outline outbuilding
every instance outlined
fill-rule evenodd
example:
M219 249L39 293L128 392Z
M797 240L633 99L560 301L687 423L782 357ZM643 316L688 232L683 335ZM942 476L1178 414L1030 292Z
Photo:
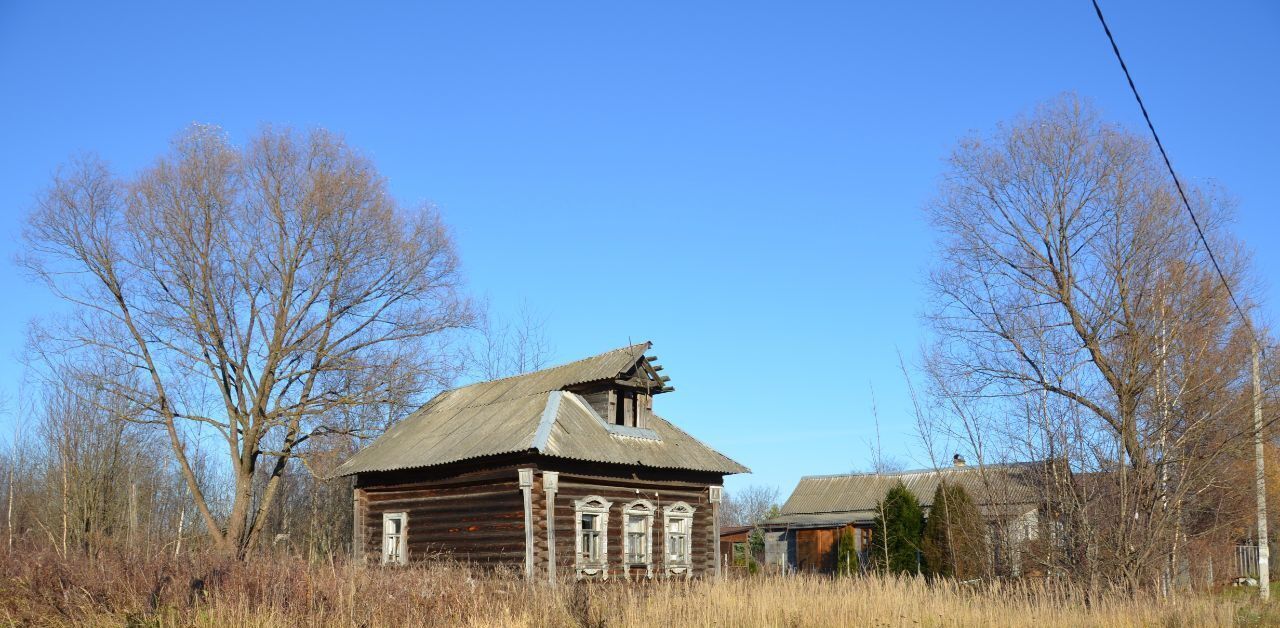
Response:
M839 539L847 531L852 531L862 566L870 563L868 553L875 530L876 508L891 487L901 483L917 498L927 519L932 508L935 491L941 482L957 484L965 489L978 505L988 527L988 547L993 568L1015 574L1019 569L1018 553L1024 542L1038 537L1040 495L1035 489L1040 465L1029 463L1000 464L967 466L958 454L951 467L895 472L804 476L782 507L779 515L764 521L765 561L770 567L786 571L830 573L835 571Z

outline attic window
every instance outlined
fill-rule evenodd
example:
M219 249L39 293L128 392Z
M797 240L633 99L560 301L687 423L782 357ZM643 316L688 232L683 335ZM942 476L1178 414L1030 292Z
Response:
M614 424L621 426L635 427L635 421L636 397L634 392L628 391L620 391L617 395L617 402L615 408Z
M610 418L611 423L618 426L641 428L648 428L648 417L652 406L651 396L642 392L624 389L611 393L612 416Z

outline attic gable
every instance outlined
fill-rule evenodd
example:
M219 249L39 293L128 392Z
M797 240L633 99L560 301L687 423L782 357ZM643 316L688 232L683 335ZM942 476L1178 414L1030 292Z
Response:
M432 466L495 455L535 452L552 457L663 468L696 470L723 473L740 473L748 470L652 413L651 396L672 390L653 356L644 356L651 345L645 342L532 373L480 383L443 392L349 459L334 472L335 476Z

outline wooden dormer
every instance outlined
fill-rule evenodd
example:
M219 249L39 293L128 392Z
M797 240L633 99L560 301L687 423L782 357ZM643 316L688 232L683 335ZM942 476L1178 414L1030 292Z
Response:
M581 395L609 425L644 429L649 427L649 418L652 414L652 400L654 395L674 391L673 387L669 385L670 378L659 373L664 368L657 363L656 356L639 355L634 364L611 379L582 383L565 389Z

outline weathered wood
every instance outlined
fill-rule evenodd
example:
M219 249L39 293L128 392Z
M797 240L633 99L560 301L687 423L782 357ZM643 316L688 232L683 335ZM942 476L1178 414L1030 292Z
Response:
M713 507L709 498L709 487L720 483L720 474L562 460L533 456L512 456L502 459L500 468L489 468L469 462L452 469L437 469L417 475L408 472L358 478L358 500L352 502L359 522L352 525L360 539L354 545L362 555L376 560L381 554L383 512L407 512L406 543L409 561L452 559L493 566L505 565L529 573L544 568L550 581L575 573L575 500L594 494L614 503L607 519L607 577L618 578L636 575L624 563L625 518L621 506L639 498L649 500L657 508L650 535L654 578L665 578L666 533L662 528L661 507L680 500L693 507L689 577L712 575L718 562ZM530 484L523 487L518 473L521 468L532 470Z
M701 490L648 490L648 485L637 494L638 486L632 485L624 478L613 478L603 481L593 482L577 477L567 480L561 475L555 513L555 522L558 554L563 553L569 560L558 561L571 571L573 565L575 512L572 501L596 494L619 505L638 498L649 499L658 509L652 536L652 548L655 577L668 577L664 564L666 553L666 533L661 528L661 506L681 500L694 508L691 533L690 576L699 578L714 571L717 539L714 535L714 515L706 486ZM608 566L607 573L609 577L625 577L628 570L624 566L624 519L620 508L615 508L608 519Z
M532 505L533 469L519 469L519 481L523 503L523 531L524 535L523 542L525 558L525 577L531 579L533 575L534 563L534 550L533 509Z
M545 530L545 540L546 562L549 582L554 587L558 581L556 566L556 537L555 533L556 525L556 500L559 484L559 473L552 471L544 472L542 480L545 492L543 508L546 517Z

